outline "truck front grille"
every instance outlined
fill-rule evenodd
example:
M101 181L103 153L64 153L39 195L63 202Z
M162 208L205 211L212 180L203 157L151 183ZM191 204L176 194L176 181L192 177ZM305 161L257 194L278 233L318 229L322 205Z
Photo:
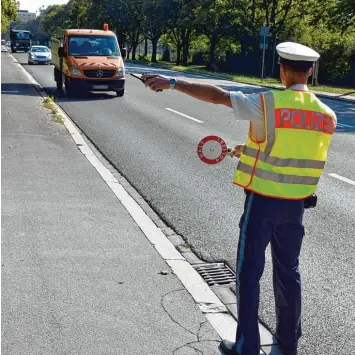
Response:
M106 78L114 76L115 72L115 70L83 70L84 74L86 77L95 78ZM101 74L102 72L102 76Z

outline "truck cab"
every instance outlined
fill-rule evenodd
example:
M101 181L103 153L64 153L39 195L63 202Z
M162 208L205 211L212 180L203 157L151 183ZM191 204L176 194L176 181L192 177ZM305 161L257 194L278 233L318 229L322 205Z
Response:
M25 52L28 52L32 45L32 35L30 31L24 30L11 30L10 32L11 48L11 52L14 53L21 50Z
M76 92L89 91L112 91L116 92L117 96L123 96L125 84L125 71L124 64L125 50L120 50L116 35L112 31L108 31L108 27L105 23L103 30L83 29L68 29L64 31L64 35L60 38L52 38L52 63L54 66L54 78L56 82L58 90L62 90L64 84L67 95L71 95Z

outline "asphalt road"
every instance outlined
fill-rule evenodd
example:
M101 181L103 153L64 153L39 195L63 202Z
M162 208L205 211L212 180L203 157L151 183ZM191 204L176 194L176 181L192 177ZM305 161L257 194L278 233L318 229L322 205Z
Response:
M243 192L231 183L237 160L227 159L215 166L208 166L199 161L196 152L197 145L202 137L212 134L219 135L231 145L238 142L244 142L247 136L248 123L235 120L231 109L203 103L177 92L169 91L157 94L145 88L140 81L128 76L125 96L119 99L111 93L95 94L74 98L69 98L57 94L51 66L28 66L26 54L18 53L15 56L58 103L96 146L131 183L151 205L163 219L187 240L197 254L207 261L225 261L234 268L238 235L238 223L243 207ZM301 270L303 278L303 335L300 345L300 354L349 354L354 352L355 326L355 283L353 274L355 267L355 185L330 175L334 174L349 179L355 180L355 104L332 100L321 99L336 112L339 124L330 149L329 158L318 192L319 203L316 209L307 211L305 215L306 236L304 241L301 259ZM262 280L260 314L262 321L274 328L274 305L271 278L271 258L268 250L265 272ZM230 90L238 90L249 93L266 90L246 85L188 74L188 79L199 80L222 86ZM147 68L141 65L127 64L128 72L140 73L150 71L173 76L184 76L166 70ZM168 110L167 107L201 121L196 121Z

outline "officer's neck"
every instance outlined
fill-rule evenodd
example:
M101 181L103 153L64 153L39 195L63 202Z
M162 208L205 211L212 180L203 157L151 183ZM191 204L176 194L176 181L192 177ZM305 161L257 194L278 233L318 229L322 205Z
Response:
M285 81L284 86L285 84L286 89L288 89L293 86L296 85L307 85L308 79L307 81L308 77L307 76L307 79L301 80L293 80Z
M307 85L308 81L308 74L297 74L299 75L286 76L284 80L284 84L287 89L295 85Z

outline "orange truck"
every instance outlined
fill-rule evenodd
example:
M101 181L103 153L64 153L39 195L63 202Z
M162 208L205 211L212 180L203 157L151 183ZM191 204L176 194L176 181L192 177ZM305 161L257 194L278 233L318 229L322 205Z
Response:
M54 77L56 84L58 90L62 90L64 84L67 95L70 96L77 92L90 91L114 91L120 97L124 95L125 81L125 69L123 60L127 54L124 48L121 52L115 33L108 30L108 25L105 24L103 30L83 29L70 29L64 30L64 35L59 38L52 38L52 63L54 66Z

